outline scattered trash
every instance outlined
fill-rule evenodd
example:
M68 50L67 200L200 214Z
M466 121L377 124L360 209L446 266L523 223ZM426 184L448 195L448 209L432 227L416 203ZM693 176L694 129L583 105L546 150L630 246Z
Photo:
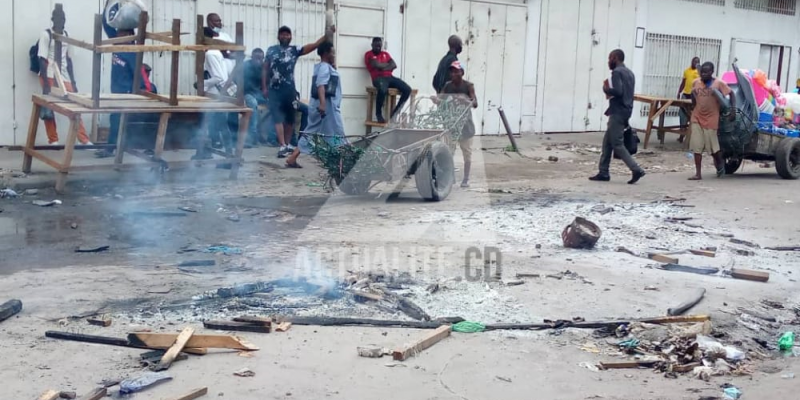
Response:
M509 378L500 376L496 376L495 378L502 381L509 383L512 383L512 380Z
M14 198L18 197L18 193L13 190L9 188L7 188L0 191L0 198Z
M602 215L605 215L609 213L614 211L614 207L607 207L604 205L600 204L600 205L593 206L591 210L598 213Z
M217 253L221 253L225 255L238 255L243 253L243 249L236 247L232 247L221 245L211 246L207 248L202 252L206 253L210 253L214 254Z
M120 383L120 389L119 393L123 395L135 393L154 385L172 379L172 377L162 372L147 372L137 378L127 379L121 382Z
M670 271L684 272L705 275L713 275L719 273L719 268L711 267L695 267L676 264L666 264L664 265L660 265L658 268L663 270Z
M19 313L22 309L22 302L17 299L12 299L0 305L0 322L1 322Z
M581 217L576 217L576 219L562 231L562 239L565 247L577 249L589 249L593 248L603 233L596 224Z
M379 346L373 345L368 345L366 346L361 346L357 347L357 352L360 357L371 358L379 358L392 353L387 349Z
M185 207L179 207L179 210L192 213L196 213L199 211L191 207L183 206Z
M55 205L60 205L63 203L59 200L46 201L40 200L35 200L31 202L34 205L42 207L49 207Z
M783 379L793 379L795 378L795 374L792 372L787 372L789 373L782 374L781 377Z
M594 363L590 362L581 362L579 365L580 367L585 368L593 372L599 372L600 368Z
M88 317L87 322L92 325L106 327L111 326L112 322L111 318L106 317L102 317L100 318L89 318Z
M376 215L379 217L384 218L388 218L390 215L390 213L386 212L380 212Z
M649 291L659 291L659 288L655 286L649 285L645 287L644 290Z
M97 253L106 251L110 249L110 245L102 245L104 246L90 247L79 247L75 248L74 252L79 253Z
M464 333L475 333L482 332L487 328L483 324L475 322L466 321L462 321L452 325L451 329L455 332Z
M509 281L505 281L504 284L507 286L516 286L523 285L525 282L522 280L513 280Z
M555 156L549 156L548 159L548 161L553 162L558 162L559 160L559 158Z
M74 229L78 229L78 227L79 227L77 223L71 223L70 226L70 228L74 230Z
M59 398L63 399L72 400L76 399L77 398L77 394L76 392L68 391L61 391L59 394Z
M762 247L757 244L747 241L740 239L734 238L732 238L728 241L735 244L738 244L753 248L759 249Z
M779 338L778 343L779 350L783 352L791 351L794 346L795 337L794 332L790 331L786 332Z
M309 182L305 185L308 187L323 187L324 185L318 182Z
M497 194L511 194L513 193L509 190L503 189L490 188L489 190L488 188L488 193Z
M734 386L731 386L724 388L724 399L727 400L737 400L741 398L742 394L743 394L741 390Z
M38 189L28 189L26 190L25 190L24 194L28 196L34 196L38 194Z
M253 377L256 375L255 372L247 368L243 368L233 373L235 376L244 377Z
M239 222L240 220L240 219L239 215L234 213L228 216L227 219L233 222Z

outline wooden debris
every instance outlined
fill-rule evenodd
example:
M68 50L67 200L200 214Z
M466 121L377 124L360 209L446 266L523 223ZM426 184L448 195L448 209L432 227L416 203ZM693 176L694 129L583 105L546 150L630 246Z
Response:
M700 323L710 320L709 315L698 315L694 316L670 316L634 319L629 319L587 322L563 321L556 321L549 323L527 323L519 324L505 323L489 324L485 325L485 331L500 330L535 330L558 329L570 328L583 329L596 329L608 327L614 327L635 322L654 324L695 323Z
M248 323L256 325L271 326L272 324L272 319L267 317L247 316L234 317L232 321L239 322Z
M19 313L22 309L22 302L17 299L12 299L0 305L0 322L1 322Z
M619 252L628 254L634 256L639 257L640 255L625 247L621 246L619 247L617 247L616 252Z
M714 251L704 250L698 250L690 249L689 252L695 255L708 257L713 258L717 255Z
M149 347L140 342L132 343L126 339L110 337L80 334L68 332L52 331L46 331L45 336L49 338L88 343L110 345L114 346L147 349L167 349L170 345L162 347L156 348ZM203 348L185 348L182 352L198 355L203 355L207 354L207 349Z
M380 358L385 355L392 354L389 350L381 347L372 345L362 346L357 347L357 352L360 357L371 358Z
M599 364L600 368L604 370L613 369L618 369L641 368L651 368L656 365L659 361L624 361L622 362L602 362Z
M672 316L676 316L680 315L684 313L693 307L701 301L706 293L706 289L702 288L697 291L690 299L684 302L673 308L669 308L667 311L668 315Z
M509 280L511 281L506 281L503 283L507 286L516 286L523 285L525 282L522 280Z
M189 393L179 397L172 399L173 400L192 400L206 395L208 391L208 387L203 387L205 388L195 389L193 390Z
M38 399L39 400L55 400L59 398L60 394L60 392L55 390L48 390L42 394Z
M61 391L59 394L59 398L63 399L72 400L76 399L78 397L77 396L76 392L68 391Z
M787 251L791 252L796 251L800 251L800 246L780 246L776 247L769 247L765 248L768 250L779 251Z
M699 362L693 362L695 363L691 363L683 365L674 365L671 367L673 372L681 373L685 373L693 370L694 368L702 366L703 364Z
M541 274L535 273L518 273L514 276L518 279L527 278L540 278L541 276Z
M777 322L777 319L774 317L758 311L749 309L746 309L742 307L738 307L737 310L738 312L750 315L757 318L770 322Z
M285 332L289 330L291 328L292 324L291 322L283 322L279 324L278 324L276 328L276 331L279 332Z
M107 388L103 387L101 388L97 388L90 392L80 397L80 400L99 400L107 396L108 395L107 390Z
M241 377L253 377L257 374L253 371L248 368L243 368L233 373L233 375Z
M348 289L347 291L353 294L354 296L362 298L376 301L380 301L384 300L384 295L365 291L356 289Z
M396 361L403 361L432 346L450 335L452 326L446 325L440 327L428 334L422 339L401 349L398 349L393 352L393 359Z
M203 321L204 328L210 329L228 331L240 331L244 332L267 333L271 333L271 325L265 325L261 323L239 322L231 321Z
M761 247L757 244L745 240L734 238L732 238L728 241L735 244L738 244L753 248L760 249Z
M463 321L463 318L449 318L445 321L441 320L431 321L412 321L386 320L355 318L325 317L303 317L293 316L291 317L279 317L278 320L284 322L290 322L296 325L331 326L364 326L387 327L399 327L421 329L435 329L443 325L455 323Z
M230 349L255 351L260 349L258 347L238 337L226 335L193 335L186 344L186 348L207 348ZM136 347L158 349L166 349L172 346L177 338L178 334L169 334L140 332L138 333L130 333L127 340Z
M667 256L662 254L650 253L647 257L655 261L667 264L677 264L679 263L679 259Z
M112 322L111 318L105 317L101 317L103 318L88 318L87 321L89 324L97 326L107 327L111 326Z
M752 281L765 282L769 281L770 275L768 272L759 271L737 268L733 268L731 271L731 275L733 278Z
M704 275L713 275L719 272L719 268L709 267L695 267L676 264L667 264L659 266L659 269L670 271L683 272L699 274Z
M155 368L155 371L160 371L168 369L177 356L178 356L194 333L194 328L190 327L185 327L177 337L174 343L162 357L159 363Z

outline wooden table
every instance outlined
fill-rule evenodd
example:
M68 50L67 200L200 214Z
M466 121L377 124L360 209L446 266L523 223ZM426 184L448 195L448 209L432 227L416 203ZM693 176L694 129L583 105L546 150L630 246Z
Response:
M633 100L647 104L650 106L646 129L636 129L636 131L645 133L644 148L647 149L655 121L658 119L657 132L661 144L664 144L664 133L674 133L688 138L690 134L689 126L683 127L679 125L675 126L664 126L666 114L665 113L669 107L678 107L683 110L690 116L693 108L691 100L685 99L670 98L651 96L636 94ZM689 140L685 140L685 145L688 146Z
M63 192L69 171L107 169L122 169L123 156L125 152L149 162L142 165L127 165L126 168L162 166L166 162L161 159L170 116L179 113L240 113L238 138L234 154L211 148L206 149L209 153L222 157L217 159L173 162L166 164L172 167L192 165L208 165L231 164L230 179L237 179L238 169L243 161L242 156L245 139L250 121L251 109L228 102L199 96L178 96L178 105L172 106L160 100L151 97L133 94L104 94L100 96L99 107L93 108L88 103L92 101L91 97L72 94L67 98L50 95L34 94L32 98L33 103L26 145L21 149L25 152L22 169L26 173L30 173L33 157L57 170L59 174L56 183L56 192ZM82 114L121 114L115 165L71 166ZM54 112L66 116L70 121L70 128L64 146L47 146L46 150L65 150L63 160L59 162L44 155L35 146L39 123L40 111L42 107L50 109ZM125 149L127 114L160 114L159 123L153 157L139 150Z

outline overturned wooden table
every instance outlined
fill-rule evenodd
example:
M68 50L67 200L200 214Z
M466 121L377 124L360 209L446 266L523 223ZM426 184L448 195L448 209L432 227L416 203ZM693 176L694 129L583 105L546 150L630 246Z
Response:
M685 99L669 98L637 94L633 97L635 101L641 102L650 105L649 113L645 129L636 129L636 131L645 133L644 148L647 149L655 121L658 119L658 124L656 128L661 145L664 143L664 133L674 133L683 136L690 136L689 126L683 127L679 125L675 126L664 126L666 115L666 111L671 107L678 107L691 116L693 106L691 100ZM685 140L687 146L689 141Z
M150 97L133 94L104 94L100 96L99 107L91 107L92 98L72 93L67 98L48 95L33 94L33 105L26 144L23 148L24 156L22 169L26 174L31 171L32 159L36 158L60 172L56 182L56 191L63 192L69 171L147 167L145 168L161 167L165 162L160 158L163 152L169 119L172 114L189 113L238 113L240 117L236 147L233 154L210 148L205 148L209 153L222 157L217 159L172 162L168 164L171 168L192 165L208 165L231 164L230 179L237 179L238 169L243 161L242 156L245 139L250 121L251 109L225 101L221 101L202 96L178 96L178 105L172 105ZM72 160L82 114L121 114L121 127L119 136L117 157L113 165L72 166ZM35 146L39 123L40 111L42 107L50 109L55 113L63 115L70 120L69 132L63 147L63 158L60 162L43 154ZM160 114L154 154L150 156L139 150L125 149L126 132L125 122L127 114ZM149 162L149 163L122 165L124 152ZM42 146L50 150L61 150L61 146Z

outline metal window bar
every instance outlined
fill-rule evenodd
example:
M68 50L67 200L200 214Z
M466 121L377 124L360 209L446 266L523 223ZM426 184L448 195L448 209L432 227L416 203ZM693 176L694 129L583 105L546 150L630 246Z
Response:
M711 61L719 69L720 52L722 41L717 39L702 38L652 33L648 33L646 37L645 70L643 76L642 93L649 95L663 97L675 97L683 77L684 70L689 67L693 57L700 57L701 63ZM678 110L672 108L667 111L666 116L678 116ZM649 113L649 106L645 105L641 110L641 115L646 117Z
M739 9L751 10L776 14L794 16L796 13L797 0L735 0L734 3L735 7Z
M721 6L725 6L725 0L681 0L683 1L696 3L712 5Z

